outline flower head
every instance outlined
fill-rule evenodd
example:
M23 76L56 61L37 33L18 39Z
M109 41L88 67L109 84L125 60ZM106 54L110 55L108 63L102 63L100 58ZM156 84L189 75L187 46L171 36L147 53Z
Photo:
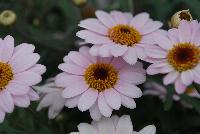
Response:
M73 51L68 54L64 59L64 63L60 64L58 68L65 72L58 75L55 81L57 86L64 88L62 95L64 98L68 98L66 105L67 107L72 108L77 106L81 111L85 111L89 109L91 117L96 120L100 119L102 115L107 117L111 116L113 109L117 110L123 105L127 107L132 109L136 107L136 105L133 98L137 98L141 97L142 93L140 89L136 85L145 82L145 71L142 67L142 64L138 62L132 66L126 63L123 59L119 58L107 58L97 57L90 55L88 47L81 47L78 52Z
M153 64L148 67L147 72L152 75L160 73L165 74L167 73L163 80L164 84L166 85L170 84L175 83L175 88L177 92L177 93L181 93L185 92L187 86L189 86L193 82L200 83L200 41L199 37L200 29L200 24L195 20L190 22L183 20L182 20L178 28L176 29L177 28L170 29L167 33L163 34L156 33L154 36L155 36L155 40L156 44L154 47L150 48L147 50L148 60L152 62Z
M91 134L154 134L156 133L156 129L154 125L150 125L145 127L141 130L139 132L133 131L133 127L130 116L126 115L119 117L115 115L110 118L103 118L99 121L94 121L90 124L86 123L82 123L78 125L78 128L79 132L73 132L69 134L78 134L82 133Z
M41 99L41 100L37 108L37 111L39 111L44 108L49 107L48 115L49 119L53 119L60 113L64 106L66 101L66 99L61 96L63 89L64 88L57 87L54 82L54 78L49 78L51 79L48 79L44 85L40 86L35 86L34 89L35 89L40 93Z
M3 122L6 113L10 113L13 112L14 108L15 105L21 107L27 107L30 105L30 101L34 101L39 99L39 97L37 93L30 87L38 83L42 80L41 76L46 70L45 66L38 64L36 64L38 61L40 57L37 53L33 53L33 52L35 48L33 45L25 43L19 45L15 47L14 46L14 41L13 37L7 35L4 39L0 39L0 93L0 122Z
M94 44L90 51L93 56L112 57L112 56L117 57L121 56L127 63L131 64L135 64L138 58L143 59L146 55L144 49L151 46L154 43L152 37L152 33L156 32L162 26L162 22L154 21L149 18L149 13L141 13L133 17L130 13L124 13L117 11L113 11L109 13L102 11L96 11L97 19L87 19L80 22L79 26L86 29L77 32L77 36L85 40L85 42Z

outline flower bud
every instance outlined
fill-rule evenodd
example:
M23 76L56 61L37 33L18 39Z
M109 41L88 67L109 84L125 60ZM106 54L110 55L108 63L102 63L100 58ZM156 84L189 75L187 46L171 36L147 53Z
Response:
M15 12L14 12L11 10L4 10L0 15L0 24L1 24L5 26L9 26L13 25L16 21L16 17L17 19Z
M80 7L84 6L87 2L87 0L72 0L72 1L76 6Z
M189 11L190 10L182 10L177 12L171 17L171 21L169 22L169 26L172 28L177 28L179 25L181 20L193 21L191 20L193 20L192 16Z

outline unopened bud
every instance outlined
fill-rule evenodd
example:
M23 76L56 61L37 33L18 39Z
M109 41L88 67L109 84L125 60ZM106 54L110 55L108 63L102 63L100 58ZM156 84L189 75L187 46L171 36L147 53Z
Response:
M5 26L9 26L13 25L16 21L16 17L17 19L15 12L14 12L11 10L4 10L0 15L0 24L1 24Z
M179 25L181 20L192 21L193 20L192 16L189 11L190 10L182 10L177 12L171 17L171 21L169 22L169 26L172 28L177 28Z
M84 6L87 2L87 0L72 0L72 1L76 6L80 7Z

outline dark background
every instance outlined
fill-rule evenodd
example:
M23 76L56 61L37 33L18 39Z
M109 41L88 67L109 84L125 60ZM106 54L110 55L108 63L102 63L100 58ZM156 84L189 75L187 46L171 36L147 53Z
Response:
M200 0L89 0L85 5L79 6L75 5L71 0L0 0L0 12L6 9L13 10L17 16L17 20L14 25L7 27L0 25L0 37L3 38L7 35L12 35L15 39L15 44L17 45L24 42L30 43L36 45L36 50L41 56L40 64L41 63L47 66L47 71L44 75L44 79L55 76L59 71L57 67L62 61L63 56L67 54L71 50L77 50L78 43L79 39L74 35L79 29L77 25L82 18L94 17L94 10L101 9L108 11L113 10L118 10L131 12L134 14L144 11L149 12L152 18L163 22L166 30L168 27L167 23L171 16L176 12L183 9L189 9L194 19L198 19L200 16ZM132 118L134 129L139 130L147 125L155 124L157 128L157 134L200 134L200 105L199 101L183 96L183 99L185 99L195 107L194 109L186 109L179 103L172 102L170 98L170 94L168 94L168 100L163 103L157 97L146 96L136 100L137 102L137 108L133 110L122 108L118 111L113 113L118 115L129 114ZM77 131L77 125L81 122L92 122L88 111L83 113L82 113L76 109L69 109L65 108L61 114L54 120L49 120L47 117L47 109L36 113L35 109L38 103L34 102L28 109L16 108L13 114L7 114L4 123L0 124L0 134L67 134L73 131ZM159 82L160 76L150 77L147 80L154 80Z

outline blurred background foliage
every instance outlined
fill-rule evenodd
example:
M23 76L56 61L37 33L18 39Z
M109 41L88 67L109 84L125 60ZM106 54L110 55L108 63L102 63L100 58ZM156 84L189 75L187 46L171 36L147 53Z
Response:
M162 21L166 30L168 27L167 22L174 13L183 9L189 9L194 19L199 19L200 15L200 0L78 0L81 1L88 1L83 4L74 3L75 0L0 0L0 12L7 9L13 10L16 13L17 17L16 23L11 26L6 26L0 25L0 37L3 38L7 35L12 35L15 39L15 45L25 42L36 45L36 50L41 56L40 64L41 63L47 66L47 71L44 76L44 80L55 75L60 71L57 68L58 64L62 62L62 58L71 50L77 50L79 40L75 35L76 31L79 29L77 25L82 18L94 17L94 10L101 9L108 11L113 10L118 10L130 12L134 14L144 11L149 12L152 18ZM181 104L177 102L172 102L172 91L169 86L169 91L167 97L167 101L163 104L158 98L149 96L141 97L143 98L137 100L137 108L133 110L122 108L117 112L113 112L118 115L127 114L131 115L135 130L139 130L149 124L155 124L157 128L157 134L200 134L200 102L185 95L180 96L185 100L193 105L194 109L184 109ZM81 122L91 122L88 112L81 113L76 109L69 109L65 108L61 114L54 120L49 120L47 117L47 109L36 113L35 109L38 103L34 102L30 107L26 109L16 108L13 114L8 114L3 124L0 124L0 134L65 134L77 130L77 125ZM154 80L160 83L160 76L150 77L148 80Z

